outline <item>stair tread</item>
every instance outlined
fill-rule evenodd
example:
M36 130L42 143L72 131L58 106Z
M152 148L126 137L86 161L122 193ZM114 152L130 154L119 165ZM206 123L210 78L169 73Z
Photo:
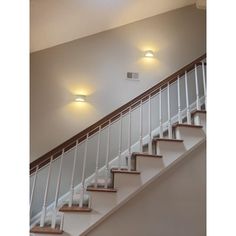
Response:
M91 191L106 192L117 192L117 189L111 188L106 188L102 187L104 188L100 187L87 187L87 191Z
M203 126L201 125L188 124L180 123L182 124L178 123L176 124L175 124L171 127L175 128L178 127L182 127L197 128L203 128Z
M162 138L155 138L152 140L157 142L158 141L163 141L176 142L182 142L184 141L180 139L176 139Z
M42 227L38 226L33 227L30 231L32 233L48 234L62 234L63 232L63 230L59 230L61 229L59 227L53 228L50 227L52 226L46 226Z
M91 208L87 207L78 207L80 206L76 204L75 206L75 204L70 207L68 206L70 205L66 204L62 206L59 210L59 211L64 212L91 212L92 210Z
M133 155L130 157L135 158L137 156L145 157L154 158L162 158L162 156L160 155L155 155L146 153L142 153L136 152L131 154Z
M139 174L142 172L131 170L130 172L128 169L124 169L112 168L111 171L112 173L116 173L131 174Z
M193 110L195 111L191 112L192 117L193 116L197 113L199 113L206 114L206 110Z

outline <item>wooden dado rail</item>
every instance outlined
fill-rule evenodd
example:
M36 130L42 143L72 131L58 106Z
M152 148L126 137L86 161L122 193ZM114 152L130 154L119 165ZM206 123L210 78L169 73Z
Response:
M87 133L89 137L90 136L98 131L99 127L103 128L107 126L111 122L115 121L117 119L123 114L127 113L131 106L131 109L139 105L141 101L147 100L149 96L156 94L159 90L167 86L168 83L172 83L177 80L178 75L180 77L191 70L197 65L202 65L201 61L206 57L206 53L192 62L165 79L158 83L154 86L143 93L122 106L106 116L87 128L63 143L42 156L37 159L30 164L30 174L34 173L38 165L38 169L39 169L46 165L50 162L51 156L54 159L61 155L63 149L66 151L70 149L76 145L76 141L81 142L86 139Z

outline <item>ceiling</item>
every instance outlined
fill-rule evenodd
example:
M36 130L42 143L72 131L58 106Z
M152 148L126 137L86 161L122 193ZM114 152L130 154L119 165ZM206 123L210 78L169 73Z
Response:
M195 3L197 0L30 0L30 51L34 52L90 35L110 29L153 16L162 13L178 8Z

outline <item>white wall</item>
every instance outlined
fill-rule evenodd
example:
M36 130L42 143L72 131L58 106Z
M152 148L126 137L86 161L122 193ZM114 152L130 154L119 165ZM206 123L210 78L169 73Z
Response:
M206 148L204 143L195 150L186 157L176 166L168 171L159 179L155 181L134 198L130 200L121 208L86 235L91 236L102 236L111 235L116 236L125 235L146 236L202 236L206 235L206 208L206 194L205 190L206 172L206 163L205 154Z
M199 10L194 6L189 6L115 29L104 32L31 54L31 79L30 83L31 109L31 161L32 161L87 127L155 84L201 55L205 52L205 11ZM127 71L139 72L141 81L137 82L124 80ZM77 104L73 101L75 93L83 93L88 96L88 102L83 104ZM150 60L143 59L143 50L153 49L157 58Z
M38 171L37 180L35 186L35 193L31 208L31 218L41 211L42 206L47 174L48 172L48 165ZM62 166L62 182L59 195L60 197L69 191L75 150L73 149L65 153L65 159ZM139 151L140 125L140 108L138 107L131 111L131 152ZM85 169L85 177L87 178L95 172L95 164L97 149L98 133L96 133L88 140L88 146L87 159ZM109 162L119 155L119 143L120 121L118 120L110 125ZM159 94L157 94L151 98L151 128L153 136L157 135L160 122L159 117ZM60 161L60 157L52 163L52 172L49 184L49 192L47 200L47 205L50 205L54 201ZM122 143L121 147L122 155L122 165L126 165L126 159L128 147L128 115L126 114L122 120ZM107 149L107 139L108 129L106 126L101 132L100 143L99 160L98 167L101 168L105 166L105 162ZM194 70L193 70L187 73L189 96L189 102L192 110L196 109L196 94ZM75 169L75 186L81 182L84 153L84 143L81 143L78 147L77 159ZM178 110L177 103L177 87L176 82L170 85L170 98L172 123L177 122L177 114ZM186 100L184 75L180 80L181 107L185 112L182 112L182 118L186 117ZM148 136L148 119L149 121L148 102L143 103L143 137ZM167 112L167 92L165 88L162 92L162 122L167 125L168 121ZM202 70L201 66L197 68L198 74L199 94L201 98L203 95ZM33 174L30 179L31 190L35 175ZM115 162L110 163L110 167L114 167L118 164ZM105 177L105 173L100 172L100 177ZM148 139L144 138L144 143L147 143ZM166 125L163 129L167 129Z

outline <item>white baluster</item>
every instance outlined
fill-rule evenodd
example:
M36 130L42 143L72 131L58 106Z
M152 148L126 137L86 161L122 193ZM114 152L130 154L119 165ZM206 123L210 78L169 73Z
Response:
M170 102L170 86L168 82L167 89L167 98L168 114L168 138L171 139L172 139L172 130L171 121L171 117Z
M149 120L148 124L149 124L148 128L149 136L148 149L148 153L151 154L152 154L152 137L151 122L151 96L149 96L148 101L148 106Z
M198 80L197 69L197 65L195 65L195 80L196 94L196 106L197 110L200 110L200 104L199 95Z
M98 133L97 146L96 162L95 175L95 187L97 187L98 183L99 165L99 161L100 145L100 141L101 131L101 127L100 125Z
M36 182L37 178L37 174L38 172L39 166L37 166L34 174L34 178L32 188L30 199L30 209L31 207L31 206L33 199L35 187Z
M177 83L178 97L178 123L181 124L182 122L182 117L181 106L180 91L180 80L179 75L177 79Z
M82 209L84 200L85 188L85 171L86 167L87 155L87 151L88 141L89 137L87 133L85 142L84 155L83 161L82 172L81 188L80 195L79 204L79 208L80 206Z
M187 116L187 123L190 124L191 124L191 117L189 103L188 88L187 76L187 72L185 70L185 83L186 97L186 102Z
M206 82L205 67L204 62L202 62L202 67L203 81L204 96L205 104L205 111L206 109L206 95L207 97L206 92Z
M141 98L140 105L140 151L142 154L143 150L143 107L142 100Z
M73 165L71 178L70 189L70 194L69 203L69 207L71 207L73 202L74 188L74 181L75 169L77 157L78 145L78 140L76 140L75 150L74 155Z
M53 210L52 219L51 228L55 228L56 226L57 209L58 203L59 193L61 180L62 170L63 163L64 157L64 148L62 151L60 164L58 177L57 181L56 192L54 202Z
M61 217L60 230L63 230L64 220L64 214L62 214Z
M110 144L110 125L111 121L109 120L108 128L107 139L107 147L106 154L105 169L105 186L103 187L107 188L108 187L109 173L109 160Z
M160 130L160 138L163 138L163 132L162 117L162 100L161 89L160 87L159 96L159 116Z
M129 108L129 112L128 116L129 114L128 127L129 125L128 132L128 171L131 171L131 108Z
M44 195L43 205L41 213L40 226L41 227L43 227L45 222L46 211L46 207L48 192L48 188L50 180L51 172L51 166L53 158L53 155L50 160L48 172L46 183L46 185Z
M118 165L118 169L121 169L121 164L122 150L122 134L123 136L122 131L122 122L123 124L122 120L123 116L121 111L120 118L120 124L119 139L119 152L118 150L119 154Z

